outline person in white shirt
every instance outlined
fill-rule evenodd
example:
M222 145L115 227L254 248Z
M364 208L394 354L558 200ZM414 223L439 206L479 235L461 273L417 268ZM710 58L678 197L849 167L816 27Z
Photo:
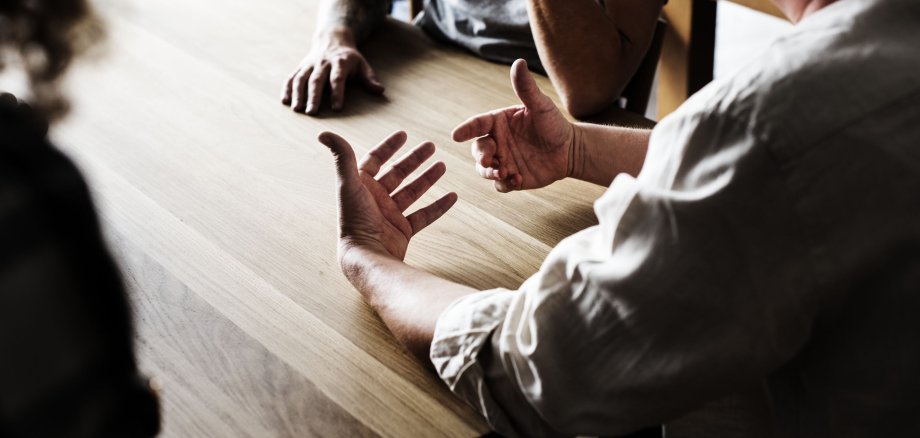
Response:
M348 143L332 133L319 136L336 157L340 182L340 259L344 272L398 338L424 363L431 364L452 391L478 409L496 431L510 436L613 435L668 421L732 390L763 385L771 405L767 435L821 437L920 436L920 317L920 73L920 3L915 0L774 0L796 25L760 58L731 77L712 82L651 131L569 123L539 90L520 60L512 68L512 83L523 104L473 117L454 130L455 141L472 141L477 168L500 192L538 188L568 176L610 186L594 206L600 224L563 240L519 290L477 291L408 266L402 260L410 237L443 214L457 198L454 193L405 218L401 212L444 173L443 165L434 165L404 191L389 193L399 185L394 171L374 179L379 167L406 139L399 133L358 164ZM400 175L417 167L434 152L430 145L402 162Z

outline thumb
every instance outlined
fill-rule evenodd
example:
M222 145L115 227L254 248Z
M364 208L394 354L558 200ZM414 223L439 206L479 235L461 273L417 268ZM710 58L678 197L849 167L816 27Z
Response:
M334 133L326 131L319 134L318 141L328 147L334 156L338 178L340 183L344 188L360 182L355 154L350 144L340 136Z
M511 79L514 91L522 103L527 109L539 111L554 106L549 98L542 93L531 74L528 70L526 61L522 59L518 59L513 64L511 70Z

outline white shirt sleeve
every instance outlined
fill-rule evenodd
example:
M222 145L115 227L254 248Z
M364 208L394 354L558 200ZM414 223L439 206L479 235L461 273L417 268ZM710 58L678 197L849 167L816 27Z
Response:
M622 434L667 420L733 388L761 381L766 374L790 358L807 340L815 310L813 266L794 203L787 195L782 169L773 161L770 145L783 139L748 131L748 125L711 111L692 111L693 104L662 122L652 135L645 168L637 179L621 174L594 206L600 224L571 236L554 248L539 270L516 291L500 290L486 291L459 299L439 316L430 358L449 388L484 414L494 429L509 436L600 435Z

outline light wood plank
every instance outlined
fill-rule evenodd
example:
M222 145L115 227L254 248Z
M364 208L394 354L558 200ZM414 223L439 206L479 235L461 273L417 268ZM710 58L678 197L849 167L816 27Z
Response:
M277 358L259 342L248 335L142 251L127 237L109 228L111 244L130 290L137 317L135 323L142 369L153 374L162 390L161 397L166 422L163 436L209 436L222 437L240 435L256 437L273 436L322 436L333 430L346 436L376 436L295 370Z

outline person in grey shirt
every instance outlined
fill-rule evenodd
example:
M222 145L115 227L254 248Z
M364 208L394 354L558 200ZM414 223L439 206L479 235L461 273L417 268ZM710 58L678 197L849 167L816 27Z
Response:
M526 59L533 68L545 71L552 81L567 111L575 117L583 117L599 112L614 102L633 75L648 49L664 0L425 0L424 9L415 23L434 38L459 45L486 59L508 63L518 58ZM331 106L334 111L342 110L347 80L358 80L368 92L382 93L385 88L357 47L384 21L391 4L390 0L322 0L312 48L288 79L282 93L282 103L297 111L313 115L318 114L325 87L329 84Z

